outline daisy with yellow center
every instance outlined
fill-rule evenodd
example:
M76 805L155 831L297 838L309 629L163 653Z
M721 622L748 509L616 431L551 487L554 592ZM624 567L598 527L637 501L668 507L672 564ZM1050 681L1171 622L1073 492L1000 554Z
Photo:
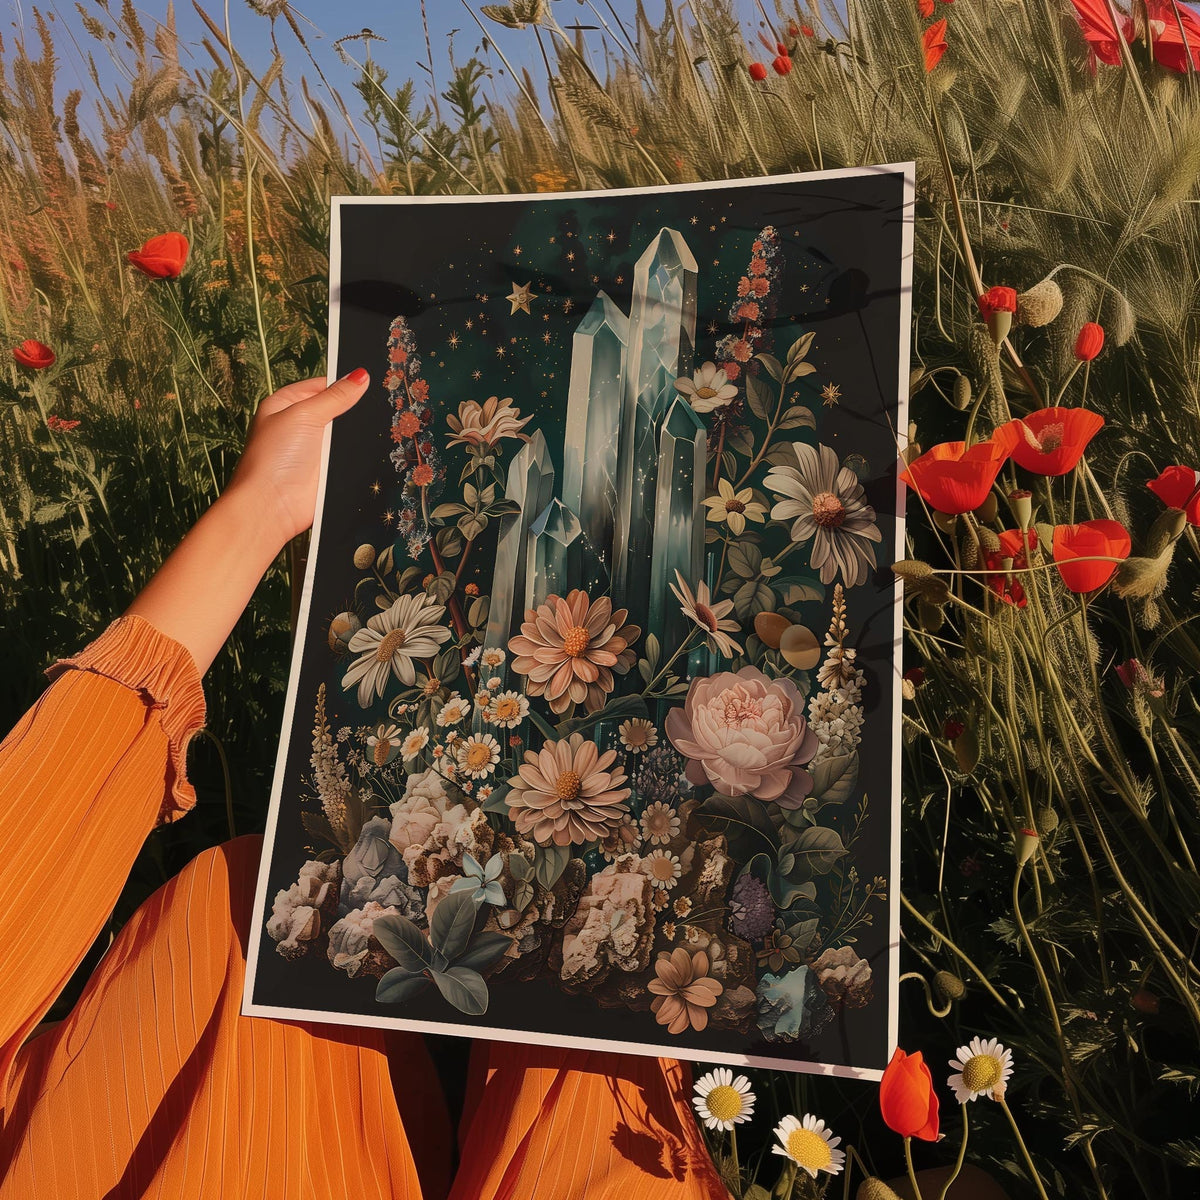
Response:
M506 652L502 649L498 647L490 647L483 650L479 658L481 665L492 670L495 670L502 666L506 658Z
M642 859L642 869L648 876L653 887L665 891L674 887L682 873L681 865L676 855L658 848Z
M680 820L674 808L660 801L655 801L646 807L640 821L642 833L646 841L653 845L665 845L678 835L680 828Z
M484 718L492 723L505 728L514 728L529 715L529 700L515 691L504 691L496 694L489 703Z
M472 704L457 693L453 691L439 712L436 721L439 726L456 725L462 722L469 713Z
M767 511L765 505L754 500L754 493L752 487L737 491L728 480L720 478L717 485L718 495L706 498L703 502L708 511L707 520L718 523L724 522L734 534L740 536L745 530L747 521L764 523Z
M401 730L393 724L384 723L379 725L373 733L366 738L366 743L370 751L370 757L375 766L382 767L388 764L395 756L399 750L402 737Z
M402 756L404 760L409 760L417 756L429 742L429 729L425 726L419 726L406 736L402 744Z
M693 1103L702 1122L710 1129L729 1131L736 1125L750 1120L754 1113L755 1099L749 1080L743 1075L734 1076L729 1068L716 1068L698 1080L695 1085Z
M639 754L656 745L658 741L658 734L652 722L644 718L630 718L619 725L618 730L620 743L630 753Z
M681 607L682 613L699 627L719 653L729 658L742 653L742 646L727 635L731 632L740 632L740 627L736 621L728 618L728 614L734 609L734 602L730 599L713 602L706 582L700 580L694 593L680 572L676 569L677 586L673 582L668 585Z
M807 1113L801 1120L790 1114L784 1117L774 1131L778 1143L772 1147L772 1151L789 1159L814 1179L822 1171L832 1175L840 1173L844 1168L845 1152L838 1149L841 1139L833 1136L823 1121Z
M462 742L457 751L457 763L463 772L477 779L482 778L492 773L500 759L500 747L495 737L490 734L473 734Z
M1008 1080L1013 1072L1012 1053L993 1038L985 1040L975 1036L969 1044L958 1048L955 1059L949 1060L949 1064L957 1071L949 1077L948 1083L960 1103L972 1101L982 1094L998 1101L1004 1097Z

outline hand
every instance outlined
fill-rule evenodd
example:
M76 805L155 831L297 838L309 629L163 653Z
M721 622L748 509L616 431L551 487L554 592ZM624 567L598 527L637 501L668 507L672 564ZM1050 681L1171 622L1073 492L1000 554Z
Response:
M286 385L262 401L252 423L246 444L228 488L252 495L257 511L275 534L279 546L308 529L314 520L324 433L329 422L351 408L362 397L369 382L369 374L360 368L327 387L323 379L310 379Z

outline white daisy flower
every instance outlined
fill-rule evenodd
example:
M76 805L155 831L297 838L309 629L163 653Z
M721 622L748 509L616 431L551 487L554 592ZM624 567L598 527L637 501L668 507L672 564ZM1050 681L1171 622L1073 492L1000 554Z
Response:
M503 649L496 647L490 647L482 651L479 656L479 660L484 667L494 670L502 666L506 658L506 654Z
M486 687L490 690L494 691L500 688L503 682L500 677L493 676L486 681Z
M481 800L485 800L490 797L494 789L489 785L483 785L479 788L478 797Z
M424 593L400 597L385 611L370 618L366 627L355 633L346 645L349 652L359 655L343 676L342 687L347 690L357 684L357 698L361 707L368 708L375 698L383 694L390 676L394 674L402 683L411 686L416 682L414 661L433 658L441 644L452 636L449 629L437 624L446 611L443 605L432 603Z
M620 742L625 749L635 754L639 754L656 745L658 741L658 733L651 721L644 718L630 718L619 725L618 730Z
M710 1129L731 1130L734 1125L748 1121L753 1116L756 1099L752 1091L749 1080L743 1075L734 1076L729 1068L719 1067L700 1078L695 1084L693 1103L702 1122Z
M463 664L468 667L474 666L480 657L482 648L477 646L463 659Z
M677 391L688 398L689 402L697 413L711 412L730 403L737 395L737 386L731 383L723 369L708 360L691 377L683 376L676 379L674 385Z
M674 887L682 873L680 861L673 853L660 849L656 849L642 859L641 870L649 877L652 887L665 891Z
M492 773L500 759L501 752L499 744L492 734L472 734L457 749L457 759L459 767L467 774L477 779L482 778Z
M402 745L402 757L406 760L416 757L429 742L429 729L425 726L419 726L406 736Z
M960 1103L972 1101L982 1094L998 1101L1003 1096L1013 1071L1012 1053L994 1038L986 1040L975 1036L968 1045L958 1047L955 1058L948 1062L957 1071L948 1078L948 1083Z
M642 834L646 841L653 845L665 845L680 833L680 820L674 808L661 801L655 801L646 807L641 816L640 823Z
M436 721L439 726L454 725L461 723L470 712L471 704L456 691L449 696L439 712Z
M772 1147L773 1152L788 1158L815 1179L821 1170L832 1175L843 1171L846 1153L838 1149L841 1139L833 1136L823 1121L808 1113L801 1120L790 1114L784 1117L774 1131L779 1144Z
M484 716L486 720L504 728L514 728L529 715L529 700L515 691L498 692L487 706Z

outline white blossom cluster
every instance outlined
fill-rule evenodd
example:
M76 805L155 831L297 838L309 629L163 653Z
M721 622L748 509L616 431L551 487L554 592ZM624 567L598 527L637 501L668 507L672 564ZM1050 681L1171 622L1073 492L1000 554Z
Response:
M844 645L844 605L839 587L835 592L835 616L830 630L824 641L829 651L817 677L823 689L812 697L809 703L809 724L820 744L813 762L850 753L858 748L864 717L861 702L865 679L864 672L855 665L856 649Z
M347 803L352 794L352 787L330 732L325 713L325 691L323 683L319 688L313 734L311 762L314 785L331 828L338 838L346 831Z

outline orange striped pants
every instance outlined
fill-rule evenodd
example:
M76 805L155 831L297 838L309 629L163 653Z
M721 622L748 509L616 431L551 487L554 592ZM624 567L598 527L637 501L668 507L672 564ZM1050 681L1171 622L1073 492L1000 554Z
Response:
M222 1197L494 1200L726 1200L689 1109L689 1071L669 1060L477 1042L459 1142L462 1161L451 1184L452 1133L434 1069L419 1035L245 1018L239 1012L260 839L247 836L205 852L147 901L121 930L65 1022L33 1038L29 1036L106 922L138 848L156 820L177 817L195 802L183 768L187 741L204 721L203 694L188 653L137 617L120 619L79 655L52 668L55 681L0 747L0 1076L0 1200L130 1200Z

